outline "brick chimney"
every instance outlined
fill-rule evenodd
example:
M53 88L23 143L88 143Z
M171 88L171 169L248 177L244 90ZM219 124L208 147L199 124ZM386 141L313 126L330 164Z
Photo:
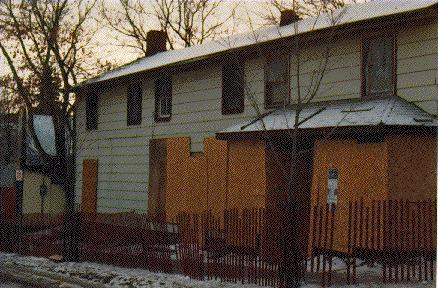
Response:
M154 30L149 30L147 34L147 40L146 38L147 44L147 49L146 56L151 56L160 52L162 52L166 51L166 46L167 36L166 32L162 31Z
M294 10L288 10L290 9L281 11L280 26L283 26L291 24L300 20L302 20Z

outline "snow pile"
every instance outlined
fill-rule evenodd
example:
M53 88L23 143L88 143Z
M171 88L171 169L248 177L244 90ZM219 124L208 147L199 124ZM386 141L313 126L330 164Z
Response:
M58 276L68 279L76 279L109 287L129 287L192 288L235 288L239 287L246 288L260 288L260 286L251 284L229 283L211 280L209 281L200 281L191 279L185 276L173 274L154 273L145 270L122 268L101 264L82 262L84 263L74 263L70 262L60 263L55 263L43 258L29 257L20 256L15 254L6 254L0 253L0 270L3 265L6 267L26 268L36 273L53 273ZM435 282L416 282L383 284L377 279L376 283L369 282L353 286L336 284L332 286L336 288L347 287L352 287L375 288L379 287L392 288L411 288L418 287L431 288L435 286ZM377 265L370 267L361 262L358 262L357 272L363 275L375 276L381 274L381 266ZM345 262L337 258L333 258L333 271L341 274L346 273L346 266ZM321 287L319 283L307 279L310 283L306 283L301 287L306 288L314 288ZM7 287L12 287L7 284L0 281L0 288ZM322 265L322 256L320 265ZM14 287L22 287L20 286L11 286Z
M75 278L105 285L111 287L136 287L185 288L193 287L200 288L212 288L216 287L231 288L243 287L250 288L260 286L247 284L223 283L213 280L207 281L197 281L185 276L173 274L154 273L146 270L122 268L101 264L83 262L79 263L68 262L62 263L54 263L47 259L34 257L25 257L12 254L4 254L0 253L0 265L12 265L20 267L25 267L34 271L43 272L51 272L69 278Z
M20 288L24 286L21 286L21 285L8 282L4 283L0 283L0 288Z

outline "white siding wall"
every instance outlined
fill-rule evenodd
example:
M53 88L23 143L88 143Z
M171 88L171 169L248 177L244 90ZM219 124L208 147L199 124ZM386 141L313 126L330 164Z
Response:
M231 125L257 115L251 103L257 103L260 111L264 113L264 60L259 58L250 60L245 63L245 79L247 84L244 113L235 115L221 115L221 66L217 65L205 67L197 70L173 75L173 97L172 118L170 122L154 123L154 90L153 80L144 80L143 85L143 110L141 126L126 126L126 87L118 87L99 95L99 114L98 129L94 131L85 131L85 100L78 105L77 122L77 158L76 197L79 204L82 190L82 160L88 158L99 159L98 176L98 212L132 211L143 212L147 210L149 143L150 137L159 138L182 136L190 136L192 140L192 151L202 151L202 140ZM433 24L400 31L398 38L398 92L400 96L432 112L437 95L437 61L438 47L437 40L438 24ZM322 82L314 101L361 98L361 37L355 37L335 42L330 50L331 54ZM312 73L323 62L321 47L306 49L302 56L302 65L300 70L302 90L306 94ZM296 97L296 70L292 61L291 74L291 95Z
M359 98L361 94L361 39L357 37L350 39L339 40L338 42L317 47L310 47L303 50L299 57L293 55L291 58L291 96L293 100L297 98L298 83L297 79L298 69L300 77L299 82L302 100L306 100L310 97L312 102L319 101L326 101ZM312 97L312 90L317 93Z
M418 26L406 29L400 31L398 36L397 65L397 79L398 95L403 98L418 105L429 113L437 114L438 110L438 90L437 86L438 68L438 23L437 21L428 25Z

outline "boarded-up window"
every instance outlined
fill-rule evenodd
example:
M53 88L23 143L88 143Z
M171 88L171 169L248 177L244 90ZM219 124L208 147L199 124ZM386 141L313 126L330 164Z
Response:
M244 112L244 74L243 65L239 65L235 63L224 65L222 71L222 114L236 114Z
M394 70L395 65L394 60L394 35L381 37L371 38L365 40L363 45L364 57L363 61L364 77L363 81L364 92L364 96L371 97L376 97L393 96L394 94L395 83Z
M86 98L86 129L89 130L93 130L97 129L98 117L98 94L94 92L94 93L89 94Z
M141 124L142 116L142 88L141 83L136 83L128 86L127 97L127 125L139 125Z
M289 103L289 56L285 54L278 55L272 56L267 59L265 74L265 105L267 108L280 107L288 103Z
M98 161L93 159L88 159L83 161L82 188L81 207L81 211L85 213L96 213L97 201L97 197L98 165Z
M155 81L155 121L169 121L171 117L172 111L172 77L166 77L164 78L160 78Z

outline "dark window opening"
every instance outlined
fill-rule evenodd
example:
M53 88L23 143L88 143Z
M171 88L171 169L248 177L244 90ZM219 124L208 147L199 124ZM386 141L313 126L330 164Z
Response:
M141 83L135 83L137 84L132 84L128 86L127 101L127 125L140 125L142 120L142 87Z
M265 104L266 108L271 108L280 107L289 103L289 57L286 53L281 55L276 55L267 59L266 67L265 72Z
M86 129L89 130L96 130L98 125L98 94L96 93L90 93L86 98Z
M167 77L165 78L160 78L155 81L155 121L169 121L171 117L172 111L172 77Z
M395 39L394 35L388 36L369 38L364 41L363 46L363 95L366 97L380 97L393 96L395 93L395 61L394 57L395 53Z
M237 64L227 64L223 66L222 73L222 115L243 113L244 109L244 73L243 67Z

